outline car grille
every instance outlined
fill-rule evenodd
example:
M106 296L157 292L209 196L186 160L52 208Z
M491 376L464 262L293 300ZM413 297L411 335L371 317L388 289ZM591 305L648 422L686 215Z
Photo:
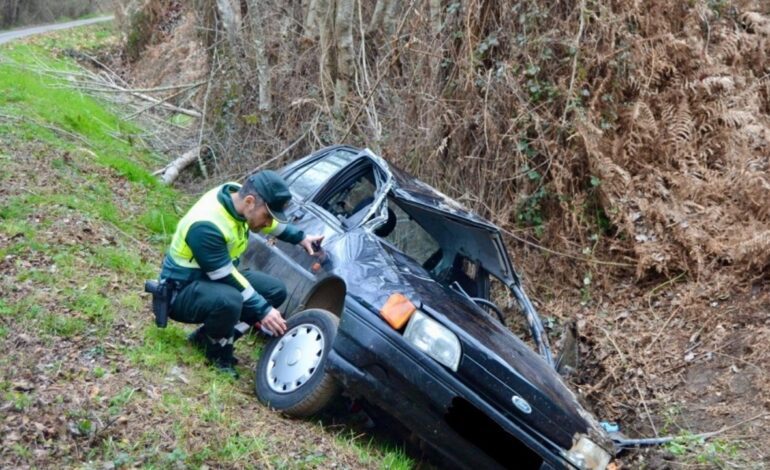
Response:
M450 427L464 438L482 450L505 468L528 469L539 469L543 463L543 459L506 431L498 424L463 398L456 397L452 402L445 415L445 420Z

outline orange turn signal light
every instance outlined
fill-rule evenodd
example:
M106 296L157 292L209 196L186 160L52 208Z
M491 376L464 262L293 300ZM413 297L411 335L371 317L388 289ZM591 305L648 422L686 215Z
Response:
M393 293L387 300L385 304L380 311L381 316L396 330L400 330L406 323L416 310L416 308L410 300L402 294L398 293Z

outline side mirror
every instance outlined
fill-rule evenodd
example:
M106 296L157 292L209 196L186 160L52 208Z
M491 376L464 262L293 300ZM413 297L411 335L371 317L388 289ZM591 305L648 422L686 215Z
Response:
M578 333L576 321L572 320L565 324L563 329L561 341L562 345L560 353L556 362L556 369L559 374L564 377L568 377L577 371L579 366Z
M290 220L292 223L301 220L306 214L305 210L301 209L299 209L293 213Z

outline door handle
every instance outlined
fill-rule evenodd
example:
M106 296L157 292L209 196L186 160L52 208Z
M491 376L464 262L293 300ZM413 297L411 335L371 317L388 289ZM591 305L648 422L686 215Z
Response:
M292 216L291 221L294 222L301 220L306 214L305 210L299 209Z

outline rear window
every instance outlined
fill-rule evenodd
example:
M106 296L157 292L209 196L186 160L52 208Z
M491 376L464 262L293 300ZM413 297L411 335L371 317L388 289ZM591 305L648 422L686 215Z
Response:
M287 182L294 195L301 199L304 199L320 187L333 175L342 168L351 162L357 154L347 149L340 149L332 152L320 159L310 164L304 166L298 169L287 178Z

